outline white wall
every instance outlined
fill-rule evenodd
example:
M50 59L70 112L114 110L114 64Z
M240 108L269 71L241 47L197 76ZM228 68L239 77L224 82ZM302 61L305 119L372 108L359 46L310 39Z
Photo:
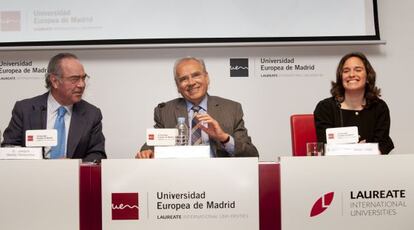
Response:
M180 57L190 55L204 58L211 77L210 94L226 97L241 102L244 108L246 125L264 161L276 160L277 156L291 154L289 115L297 113L312 113L317 101L329 96L330 81L334 79L336 66L341 56L349 51L361 51L367 54L377 72L378 78L378 86L382 88L383 97L390 107L392 120L391 135L396 147L393 153L413 153L411 145L411 131L414 127L410 120L414 115L409 98L410 89L414 82L409 73L414 48L412 41L414 30L411 24L414 18L410 11L414 7L414 3L408 0L402 0L397 2L378 0L382 39L387 41L387 45L322 46L291 47L207 48L120 49L86 50L70 50L78 55L83 62L87 72L92 78L84 98L101 108L104 116L104 132L107 139L107 151L110 158L131 158L144 141L145 129L152 126L153 107L158 103L178 96L172 77L172 67L174 60ZM12 107L16 100L34 96L45 91L41 74L30 74L31 79L21 80L0 80L0 129L4 130L9 121ZM303 63L315 63L322 77L292 77L262 78L257 75L255 63L261 57L293 57ZM48 50L46 51L0 51L0 61L25 59L32 60L36 66L45 66L50 57L61 50ZM229 78L229 59L233 57L249 57L250 78Z

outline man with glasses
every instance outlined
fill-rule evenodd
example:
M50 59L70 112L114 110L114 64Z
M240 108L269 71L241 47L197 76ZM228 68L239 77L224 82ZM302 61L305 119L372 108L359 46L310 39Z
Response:
M100 109L82 99L86 84L89 77L85 72L83 66L75 55L70 53L59 53L49 61L48 67L45 79L48 92L42 95L32 98L16 102L12 112L12 117L10 122L4 133L4 139L1 146L26 146L25 141L25 130L48 129L57 129L58 133L58 145L48 150L45 154L47 158L79 158L85 161L99 161L106 157L105 148L105 140L102 130L102 115Z
M256 148L252 143L244 124L242 106L238 103L230 100L215 96L211 96L207 93L209 82L209 76L203 60L192 57L186 57L176 61L174 68L174 77L178 92L182 95L183 98L178 98L165 103L159 104L154 111L155 128L174 128L177 123L177 117L185 117L190 127L190 142L193 144L209 144L211 148L211 157L258 157L258 152ZM136 155L136 158L153 158L153 149L145 144Z

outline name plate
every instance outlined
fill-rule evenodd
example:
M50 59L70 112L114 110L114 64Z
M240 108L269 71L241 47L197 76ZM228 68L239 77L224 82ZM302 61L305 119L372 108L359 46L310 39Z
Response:
M358 128L355 126L350 126L352 127L348 127L330 128L326 129L326 139L328 144L339 144L354 143L358 143L359 139Z
M208 145L198 145L196 146L156 146L154 149L154 158L210 158L210 146Z
M24 160L43 159L42 150L42 148L38 147L24 148L26 147L2 147L4 148L0 148L0 159L5 160Z
M148 146L171 146L175 145L176 137L178 134L178 130L174 128L172 129L167 129L161 128L163 129L147 129L146 136L146 142Z
M380 152L378 147L378 143L362 143L358 144L326 144L325 149L325 154L326 156L345 155L380 155Z
M56 146L57 144L57 130L55 129L50 129L48 130L44 129L42 130L27 130L26 133L26 146L29 147L35 147L52 146Z

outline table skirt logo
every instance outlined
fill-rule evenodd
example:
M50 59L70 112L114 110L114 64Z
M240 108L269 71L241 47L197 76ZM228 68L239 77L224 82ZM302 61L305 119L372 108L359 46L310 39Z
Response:
M230 77L248 77L249 73L248 60L248 58L231 58L230 61Z
M330 205L332 203L334 196L334 192L330 192L325 194L316 201L313 206L310 213L310 217L313 217L318 215L325 211Z
M138 220L139 218L138 193L112 193L112 203L111 207L112 213L112 220Z

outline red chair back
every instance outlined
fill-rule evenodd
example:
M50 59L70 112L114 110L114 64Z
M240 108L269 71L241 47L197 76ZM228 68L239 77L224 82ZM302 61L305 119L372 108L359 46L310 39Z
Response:
M291 124L291 130L292 152L292 156L306 156L306 142L315 142L317 141L315 125L314 124L314 118L313 114L296 114L291 116L290 120Z

